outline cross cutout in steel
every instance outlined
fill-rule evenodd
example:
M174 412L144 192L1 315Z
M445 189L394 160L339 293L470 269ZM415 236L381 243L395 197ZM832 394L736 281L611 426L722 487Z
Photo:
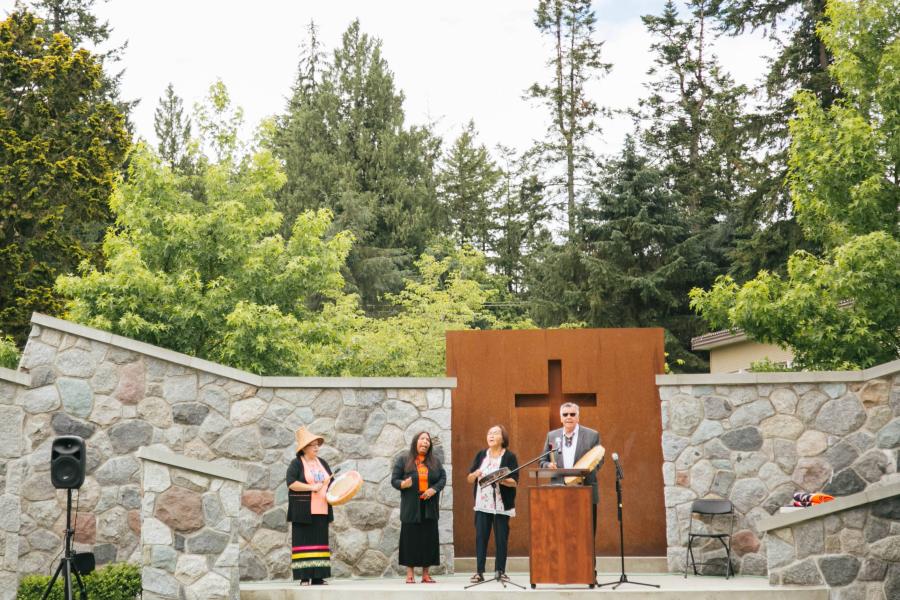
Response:
M596 393L562 393L562 373L560 360L548 360L548 394L515 394L515 407L526 407L549 406L550 410L548 426L550 430L560 427L560 420L559 411L562 404L570 401L581 407L597 405Z

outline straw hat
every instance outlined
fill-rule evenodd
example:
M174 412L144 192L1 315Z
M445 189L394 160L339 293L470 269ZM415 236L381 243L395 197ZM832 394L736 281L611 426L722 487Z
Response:
M318 440L320 444L324 444L324 438L316 435L307 430L305 426L302 426L296 430L295 435L296 443L295 448L295 452L300 452L305 447L314 441Z

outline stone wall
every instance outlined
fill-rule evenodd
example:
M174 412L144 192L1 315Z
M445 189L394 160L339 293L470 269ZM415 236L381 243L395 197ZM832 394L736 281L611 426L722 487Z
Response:
M691 503L698 498L729 498L734 504L737 516L733 548L733 566L737 573L760 575L767 573L766 544L756 524L790 502L795 491L825 492L838 497L856 493L896 475L900 458L900 360L864 371L848 372L675 375L657 376L662 409L665 500L669 570L682 570ZM724 572L724 551L708 543L705 559L722 563L717 572Z
M294 453L293 431L304 424L327 440L320 453L333 466L359 470L366 483L352 502L336 509L336 520L332 527L333 571L336 575L382 575L396 571L399 524L399 493L389 486L390 460L407 449L412 436L422 429L430 432L448 470L448 485L442 498L441 533L442 568L453 569L451 501L450 392L456 380L444 378L321 378L261 377L50 317L37 315L18 372L0 372L0 505L2 539L0 573L44 573L61 546L66 494L50 486L49 449L54 436L80 434L87 442L88 476L78 495L77 549L95 551L98 562L141 561L141 468L135 452L147 446L244 471L247 481L237 521L241 579L258 580L289 577L286 468Z
M0 367L0 600L13 600L16 594L19 547L19 531L21 522L20 501L19 495L21 490L21 470L14 461L22 456L24 413L23 409L15 404L19 392L30 385L30 376Z
M136 453L141 462L141 531L143 600L238 600L240 596L239 583L239 531L237 526L245 477L243 472L212 463L186 458L164 451L143 448Z
M764 520L759 526L765 530L769 579L773 585L827 585L830 589L830 597L836 600L853 599L887 600L900 597L900 480L896 484L869 488L870 493L855 494L844 498L850 503L833 502ZM849 508L835 511L835 504L846 504ZM864 497L871 494L880 498L872 501Z

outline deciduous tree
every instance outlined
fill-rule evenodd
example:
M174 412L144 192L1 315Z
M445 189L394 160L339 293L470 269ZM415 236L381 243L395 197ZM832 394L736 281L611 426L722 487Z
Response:
M874 0L865 2L831 1L819 32L834 61L830 72L846 95L827 106L812 92L802 91L795 96L799 114L791 124L790 181L794 209L807 236L820 242L825 250L818 255L798 251L789 259L785 276L764 271L740 287L729 277L722 278L709 290L693 290L692 303L714 328L742 328L752 339L792 347L798 367L824 369L859 368L894 359L900 354L900 239L897 216L900 205L900 95L900 6L896 0Z

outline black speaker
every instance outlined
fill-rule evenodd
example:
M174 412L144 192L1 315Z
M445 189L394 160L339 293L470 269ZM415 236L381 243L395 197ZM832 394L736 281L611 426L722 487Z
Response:
M82 575L87 575L95 571L96 565L95 555L91 552L79 552L74 554L73 559L73 568Z
M52 485L58 489L77 489L81 487L85 479L86 467L86 448L84 440L77 436L62 436L53 440L51 448L51 465L50 472Z

